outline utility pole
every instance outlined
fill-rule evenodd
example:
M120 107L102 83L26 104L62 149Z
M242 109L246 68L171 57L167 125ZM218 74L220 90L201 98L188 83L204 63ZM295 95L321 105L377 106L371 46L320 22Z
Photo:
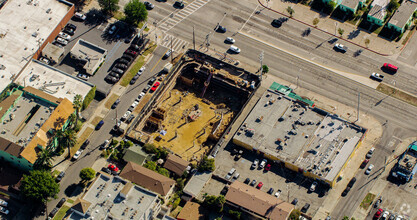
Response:
M260 70L262 70L263 62L264 55L264 51L261 51L260 56L259 54L260 66Z
M359 116L360 112L359 114L360 102L360 91L358 94L358 98L357 113L357 120L356 121L360 120L359 119Z
M193 48L195 51L195 37L194 24L193 27Z
M171 63L173 61L173 57L172 44L173 38L171 35L170 51L171 49Z

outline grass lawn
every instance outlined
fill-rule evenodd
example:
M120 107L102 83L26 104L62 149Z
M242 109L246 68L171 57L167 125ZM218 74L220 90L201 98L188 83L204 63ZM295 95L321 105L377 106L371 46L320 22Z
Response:
M75 153L81 146L88 137L94 130L93 128L87 127L78 139L77 142L77 144L73 147L71 149L71 155L74 155Z
M71 204L75 203L74 202L72 199L68 199L67 202Z
M103 118L98 116L97 116L92 120L91 124L95 126L102 120L103 120Z
M145 56L141 55L139 58L129 71L123 77L120 84L121 86L125 87L129 84L132 79L143 65L144 65L145 61Z
M105 108L110 109L113 104L113 103L120 97L115 94L112 94L105 104Z
M118 20L123 21L125 17L124 13L121 11L117 11L113 13L113 17Z
M405 92L401 90L399 90L384 83L380 83L377 88L377 90L383 93L391 96L401 100L412 105L417 106L417 97Z
M369 207L372 203L376 196L376 195L369 193L365 196L365 197L363 201L361 203L360 207L364 208L365 210L369 208Z
M64 205L64 207L63 205L54 217L53 220L59 220L64 219L65 216L67 212L70 208L69 206Z
M143 56L146 56L152 53L154 53L152 52L156 49L157 45L155 43L151 42L149 47L145 49L144 53L143 51Z
M61 171L55 170L52 172L52 175L55 179L56 175L57 177L60 172Z

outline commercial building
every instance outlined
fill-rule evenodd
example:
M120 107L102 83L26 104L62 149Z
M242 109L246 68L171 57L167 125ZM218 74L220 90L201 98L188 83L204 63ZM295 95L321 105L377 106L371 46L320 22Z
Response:
M233 138L233 143L255 152L292 170L300 173L310 178L322 181L333 187L342 170L353 155L355 151L360 145L366 131L367 130L351 123L335 115L314 107L314 104L310 101L297 96L290 89L274 83L269 90L264 93L238 130Z
M141 186L158 194L162 196L166 201L174 190L175 182L174 180L155 172L140 165L130 162L129 161L120 174L120 178L121 177Z
M9 92L9 96L0 103L0 159L7 162L16 167L23 170L31 170L37 159L37 154L40 150L48 147L55 148L57 143L54 137L55 130L64 130L69 124L68 118L74 111L71 101L67 99L57 98L31 87L18 87Z
M230 186L226 194L225 198L228 205L235 207L242 211L259 218L265 218L273 220L288 220L290 213L294 210L294 205L283 201L275 197L255 188L243 183L238 181L234 181Z
M87 192L80 198L76 200L71 208L72 214L67 218L71 220L92 219L137 219L144 220L155 219L161 209L160 198L159 200L158 195L121 178L116 176L110 176L103 174L99 174Z
M107 54L107 50L81 39L79 39L73 47L70 52L70 55L72 59L76 59L77 60L82 64L84 69L88 74L93 75L95 72L104 61Z
M40 55L40 51L46 46L48 42L52 42L61 30L70 19L74 13L74 5L64 0L8 0L0 10L0 43L3 47L0 47L0 91L3 91L20 73L31 60L32 58L37 59Z
M211 179L212 173L210 172L196 172L190 179L184 188L183 191L182 199L188 201L189 201L196 197L200 194L204 187L209 181Z
M406 151L402 154L401 154L397 163L393 168L391 172L392 176L401 180L405 182L408 182L412 180L417 171L417 140L409 145Z

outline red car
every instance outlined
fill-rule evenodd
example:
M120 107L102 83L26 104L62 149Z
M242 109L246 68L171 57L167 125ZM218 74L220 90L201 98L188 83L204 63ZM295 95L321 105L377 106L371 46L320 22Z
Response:
M366 159L361 163L360 168L362 169L366 167L366 166L369 161L369 159Z
M118 172L119 170L119 168L112 164L110 164L109 163L108 168L112 171Z
M271 169L271 165L269 164L267 164L265 168L265 171L269 171Z
M261 189L263 185L262 181L261 183L260 181L256 188L259 189Z
M377 209L379 210L375 213L374 218L375 219L379 219L381 216L383 212L383 210L381 209Z
M137 52L132 50L127 49L124 53L127 54L134 56L138 55L137 54Z
M398 67L392 64L386 63L384 63L383 67L388 70L394 72L396 72L398 69Z
M152 93L153 92L159 87L160 83L159 82L155 82L151 89Z

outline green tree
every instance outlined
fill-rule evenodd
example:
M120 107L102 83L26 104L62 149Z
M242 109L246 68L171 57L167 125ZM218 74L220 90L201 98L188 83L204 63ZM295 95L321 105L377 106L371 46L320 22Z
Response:
M229 211L229 216L230 214L233 218L234 219L238 220L241 219L241 215L242 213L238 211L230 210Z
M338 28L338 33L342 36L344 32L344 29L340 28Z
M170 177L170 173L167 169L160 167L158 167L157 171L158 173L167 177Z
M44 203L48 202L50 198L58 198L56 196L59 192L59 185L52 176L50 172L41 170L33 170L27 175L23 175L23 178L21 182L20 189L23 196L30 200L34 202L39 202Z
M151 170L155 171L157 168L156 163L153 161L147 161L145 165L143 166Z
M200 172L209 171L214 171L215 169L215 160L213 158L209 159L207 158L209 157L205 156L204 157L199 166L198 169Z
M300 210L296 209L292 209L294 210L290 213L289 219L292 220L299 220L299 218L301 214Z
M119 4L119 0L98 0L99 5L105 13L111 13L115 12L119 9L118 2Z
M390 0L390 3L388 5L388 11L392 13L393 12L399 8L400 4L395 0Z
M78 95L75 95L73 103L73 107L75 110L75 121L72 127L74 130L77 125L79 118L79 112L82 106L83 100L82 96L80 94L76 94Z
M225 202L225 199L223 195L216 196L212 195L207 195L209 196L206 196L203 204L210 208L211 209L220 213L221 212L223 211L223 206Z
M313 25L317 27L318 24L320 20L318 18L314 18L313 21Z
M368 47L370 42L371 41L367 38L366 37L365 42L366 47Z
M349 217L347 216L345 216L341 219L344 220L349 220Z
M89 167L85 168L84 168L80 171L79 176L82 180L83 182L87 182L91 180L95 177L96 173L95 170Z
M130 2L126 4L124 8L124 12L126 16L126 22L133 24L137 24L143 21L146 21L148 14L148 12L145 5L141 2L138 0L130 0Z
M36 162L34 164L34 168L36 169L43 170L47 170L51 169L52 165L52 158L53 154L52 149L48 146L45 148L41 148L41 149L38 153Z
M157 151L156 147L152 144L147 143L147 145L146 143L143 147L143 150L147 153L153 154L157 152Z
M177 178L179 179L176 179L176 183L177 183L176 185L179 191L182 191L184 187L185 183L185 179L181 178Z
M288 6L286 10L287 10L287 11L290 15L291 18L295 12L293 8L290 6Z
M265 74L269 72L269 67L266 65L262 65L262 74Z
M161 147L159 147L156 149L155 158L156 160L161 159L165 160L168 154L168 151L165 149Z
M335 2L331 0L331 2L330 0L327 4L327 8L330 14L333 10L334 10L336 6L336 2Z
M75 133L74 130L70 129L66 129L65 131L59 130L57 130L55 136L57 139L59 147L63 149L67 148L68 150L68 158L71 158L71 155L70 148L76 144L77 142L77 138Z

